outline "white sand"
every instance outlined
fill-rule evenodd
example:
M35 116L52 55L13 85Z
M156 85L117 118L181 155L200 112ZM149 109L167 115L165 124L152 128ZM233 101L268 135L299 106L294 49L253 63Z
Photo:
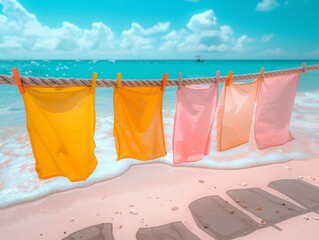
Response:
M35 240L40 239L57 240L85 227L101 223L112 223L114 238L121 240L133 240L137 231L140 227L147 227L163 225L172 222L181 221L194 233L203 240L213 239L197 227L188 208L191 202L202 197L212 195L218 195L249 215L258 222L262 221L239 207L225 192L230 189L253 187L259 187L277 196L287 199L287 197L266 186L269 182L278 179L304 178L303 180L319 187L319 159L304 161L293 161L286 163L236 170L219 170L199 168L175 167L152 163L133 167L123 175L114 179L96 184L87 188L79 189L52 195L36 201L0 210L0 239L11 239L15 240L26 239ZM240 239L265 240L288 239L292 240L307 239L316 239L319 233L319 214L310 213L283 221L277 225L282 231L270 227L258 230ZM133 214L128 211L135 209ZM178 210L172 210L175 206Z

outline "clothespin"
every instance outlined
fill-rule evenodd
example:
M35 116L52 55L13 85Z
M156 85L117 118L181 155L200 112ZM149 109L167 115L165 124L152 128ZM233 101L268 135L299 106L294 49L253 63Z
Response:
M264 67L261 67L260 70L260 81L263 82L264 80Z
M12 70L14 77L16 81L16 83L20 92L20 94L24 94L25 92L24 88L19 72L17 68L13 68Z
M182 74L183 73L179 72L178 81L178 90L180 90L181 85L182 87L183 82L182 78Z
M117 73L117 87L121 87L122 78L122 74L121 73Z
M164 73L162 83L161 89L163 92L165 88L167 83L168 78L168 74L166 73Z
M306 63L303 63L302 66L302 73L305 74L306 72Z
M226 85L227 86L229 86L232 80L233 73L234 72L230 71L227 78Z
M218 84L220 80L220 72L219 69L216 73L216 79L215 84Z
M93 72L92 77L91 83L91 87L92 89L96 87L96 83L97 77L98 76L97 72Z

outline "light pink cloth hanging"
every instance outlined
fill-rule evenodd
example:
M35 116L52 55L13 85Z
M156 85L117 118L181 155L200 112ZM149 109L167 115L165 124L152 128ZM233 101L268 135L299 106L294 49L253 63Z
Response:
M266 78L261 83L260 91L258 96L255 120L255 138L258 148L261 149L283 145L295 139L290 132L290 121L297 89L300 76L300 73L270 78Z
M200 160L210 152L211 132L218 99L218 84L211 84L207 86L181 86L179 90L177 90L177 100L175 117L174 121L173 144L173 159L174 163L192 162Z

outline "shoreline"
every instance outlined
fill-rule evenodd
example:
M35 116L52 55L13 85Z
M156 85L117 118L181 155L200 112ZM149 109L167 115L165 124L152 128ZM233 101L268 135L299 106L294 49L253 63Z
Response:
M30 200L23 201L16 204L8 204L7 206L3 207L0 206L0 213L2 209L3 210L16 207L22 205L26 205L30 203L36 202L56 194L61 194L73 191L74 190L84 190L93 186L115 180L120 178L133 168L145 165L154 165L154 167L159 166L178 169L179 168L183 169L184 168L189 168L201 170L201 169L206 170L220 170L225 171L240 170L249 169L253 168L266 166L280 164L287 164L293 161L307 161L317 159L315 158L310 158L306 159L293 159L285 160L281 162L273 163L274 162L257 164L258 165L240 166L241 167L235 166L230 168L224 167L215 168L211 167L199 166L193 166L187 165L190 163L171 164L166 162L162 162L155 160L148 162L140 162L136 164L133 164L122 173L113 177L106 179L99 180L95 182L91 182L86 185L73 186L74 188L62 190L44 195L38 198ZM83 183L89 180L79 181L78 183ZM49 179L43 179L45 181Z
M56 178L45 181L39 180L34 168L35 161L33 156L29 138L24 122L19 124L19 129L7 128L0 129L0 138L1 142L0 147L1 170L6 174L0 180L0 190L2 194L0 197L1 210L18 203L27 202L59 192L67 191L73 188L78 188L92 185L92 184L116 177L129 169L133 165L145 164L131 159L120 161L116 161L116 154L113 136L113 117L111 113L108 115L104 115L97 119L95 139L96 145L95 154L99 161L98 166L90 178L86 181L73 184L63 178ZM268 149L260 151L256 148L253 132L251 132L250 142L239 147L223 152L215 152L215 147L216 131L213 130L212 137L212 149L209 155L205 157L200 161L177 166L175 167L191 167L221 169L234 169L247 168L266 165L281 162L286 162L294 159L299 160L315 158L319 156L318 144L317 143L318 137L317 130L319 130L315 114L318 109L318 104L317 91L311 92L299 92L295 102L294 111L292 117L291 130L295 140L285 145L275 148ZM172 153L171 146L173 123L174 109L168 110L163 110L165 132L165 138L168 154L164 157L146 163L146 164L159 163L172 165ZM14 181L9 180L8 173ZM8 117L13 112L8 111ZM16 173L19 177L15 179ZM18 127L17 123L14 127Z
M38 200L0 209L0 234L3 239L60 239L76 231L92 225L103 223L112 223L114 239L135 239L135 234L139 228L158 226L181 220L189 230L202 239L213 239L197 227L188 207L191 202L206 196L217 195L225 199L235 206L236 204L225 192L231 189L258 187L264 189L275 195L283 197L284 196L267 187L268 182L279 179L301 179L319 187L319 159L317 159L292 161L240 169L211 169L200 167L173 166L163 163L156 163L137 165L133 165L123 174L114 178L87 186L52 194ZM303 215L288 219L276 225L284 231L279 231L271 227L261 229L239 239L269 239L269 235L274 239L311 239L312 234L319 234L319 230L315 225L319 223L311 217L318 215L309 212L308 216L313 220L305 220ZM137 215L132 214L128 211L133 208L137 210ZM172 210L175 206L178 210ZM305 231L300 231L301 227Z

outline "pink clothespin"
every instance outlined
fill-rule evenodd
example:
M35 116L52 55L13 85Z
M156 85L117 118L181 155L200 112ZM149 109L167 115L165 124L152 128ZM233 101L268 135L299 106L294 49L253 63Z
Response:
M264 80L264 68L263 66L260 70L260 81L263 82Z
M306 63L303 63L302 66L302 73L305 74L306 72Z
M216 73L216 77L215 84L218 84L220 80L220 72L219 69Z
M180 86L181 87L183 82L182 78L182 74L180 71L178 78L178 90L180 90Z

